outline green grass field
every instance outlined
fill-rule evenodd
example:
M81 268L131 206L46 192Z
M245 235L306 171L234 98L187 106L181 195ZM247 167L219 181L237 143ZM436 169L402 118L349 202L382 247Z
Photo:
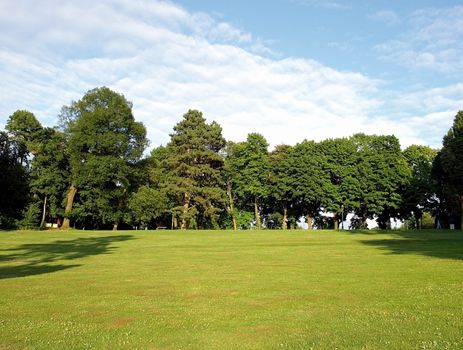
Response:
M336 349L463 349L463 231L336 232L274 231L193 231L189 232L143 231L97 232L92 231L0 232L0 349Z

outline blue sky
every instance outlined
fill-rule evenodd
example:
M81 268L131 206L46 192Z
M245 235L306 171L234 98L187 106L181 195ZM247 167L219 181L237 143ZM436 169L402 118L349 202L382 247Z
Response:
M233 1L219 1L209 0L195 1L181 0L177 3L192 11L205 11L227 21L238 28L242 28L265 41L267 45L279 53L286 56L308 57L337 68L351 70L358 70L370 74L381 74L384 69L391 70L390 66L382 64L374 49L377 45L398 39L415 29L421 30L412 23L418 20L420 10L424 18L426 11L431 18L431 11L452 11L458 5L462 6L461 1L355 1L289 0L254 1L237 0ZM447 25L451 27L455 24L451 22ZM444 12L441 19L446 20Z
M46 0L40 2L24 0L12 1L0 0L0 73L2 77L0 107L0 126L4 125L9 115L18 109L31 110L44 125L55 125L61 106L79 98L89 89L104 85L124 94L134 105L134 116L146 125L152 146L166 143L173 126L189 108L201 109L208 120L217 120L223 127L225 137L234 140L243 140L248 132L261 132L273 146L280 143L293 144L305 138L319 140L330 137L349 136L356 132L397 135L404 147L414 143L438 147L458 110L463 108L463 5L457 1L360 1L321 0L225 1L213 0L191 1L120 0L80 1Z

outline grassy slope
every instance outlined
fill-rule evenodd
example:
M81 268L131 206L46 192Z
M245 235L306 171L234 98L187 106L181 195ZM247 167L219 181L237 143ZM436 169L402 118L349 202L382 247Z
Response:
M166 349L308 349L332 348L463 349L463 232L393 232L387 233L281 232L140 232L59 232L50 232L0 232L0 349L85 349L89 348Z

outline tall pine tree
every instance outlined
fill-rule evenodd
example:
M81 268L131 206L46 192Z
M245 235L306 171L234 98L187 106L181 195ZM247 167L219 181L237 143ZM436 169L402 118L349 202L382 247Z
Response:
M225 146L225 140L222 135L222 128L215 122L208 124L200 111L194 110L189 110L175 127L168 145L168 165L172 176L170 180L170 194L175 198L178 205L174 210L180 217L180 228L184 229L197 227L202 228L215 227L218 215L224 208L226 200L222 174L222 170L224 161L221 153Z

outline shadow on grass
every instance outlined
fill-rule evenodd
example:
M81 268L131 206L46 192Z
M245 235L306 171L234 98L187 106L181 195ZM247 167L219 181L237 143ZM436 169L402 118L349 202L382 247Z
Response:
M84 238L80 238L72 240L62 240L49 243L37 244L24 244L14 248L8 249L0 250L0 279L30 276L55 272L81 266L81 264L64 265L53 263L64 260L74 260L83 258L89 256L111 253L116 247L110 245L113 243L125 241L135 238L130 235L120 235L115 236Z
M463 231L436 230L410 231L394 230L392 231L375 231L371 233L378 235L384 234L386 237L383 239L375 239L361 240L362 243L371 246L390 252L392 254L415 254L447 259L463 260ZM361 233L368 234L368 231Z

